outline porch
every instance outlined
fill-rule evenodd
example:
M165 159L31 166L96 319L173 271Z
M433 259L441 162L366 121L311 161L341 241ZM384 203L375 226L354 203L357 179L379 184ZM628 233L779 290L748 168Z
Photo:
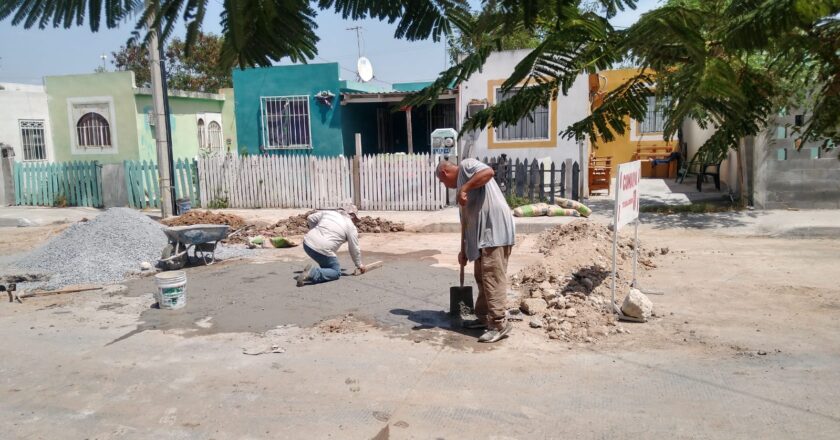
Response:
M360 132L362 141L362 151L364 155L403 153L429 153L431 149L430 134L435 130L441 128L457 128L456 107L456 95L454 91L448 91L440 95L435 106L403 107L398 105L412 92L404 91L392 91L388 92L342 92L342 134L346 157L355 154L355 134Z

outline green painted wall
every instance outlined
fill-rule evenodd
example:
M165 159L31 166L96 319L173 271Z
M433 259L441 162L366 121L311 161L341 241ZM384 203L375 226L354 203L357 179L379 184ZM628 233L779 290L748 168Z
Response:
M358 104L349 104L343 107L342 118L342 123L343 141L345 148L345 155L349 157L355 155L355 133L360 133L362 140L363 154L378 154L377 110L381 105L377 103L360 103Z
M195 158L198 154L198 138L197 113L222 113L223 141L228 135L224 128L223 101L196 98L170 97L170 126L172 135L173 155L174 159L187 158ZM139 94L135 96L136 102L136 112L135 119L137 128L140 160L156 160L156 145L153 132L148 119L148 114L153 108L152 96Z
M119 163L126 159L136 159L138 155L137 128L135 113L134 93L133 89L134 81L132 72L112 72L108 73L45 77L45 81L51 125L51 129L56 161L61 162L75 160L96 160L102 163ZM68 98L90 98L93 97L111 97L114 106L116 134L117 154L72 154L71 122L68 112Z
M260 110L260 96L281 96L304 95L309 96L312 154L323 156L336 156L344 153L341 120L343 108L338 101L340 96L339 65L335 63L258 68L233 71L233 80L235 91L235 104L237 142L240 150L247 150L249 154L260 154L259 148L262 143L262 124ZM313 95L323 90L329 90L336 96L331 109L316 102ZM270 154L284 154L284 151L270 150Z

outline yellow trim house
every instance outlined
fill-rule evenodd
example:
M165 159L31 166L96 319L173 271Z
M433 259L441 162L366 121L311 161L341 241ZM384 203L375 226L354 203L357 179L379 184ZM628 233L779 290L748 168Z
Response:
M648 118L643 121L638 121L626 116L625 121L629 129L623 134L616 134L616 138L613 142L593 141L591 146L592 154L598 158L611 157L614 172L619 164L639 159L645 160L650 158L667 156L670 152L678 149L676 140L666 142L663 138L663 129L664 121L661 110L658 110L655 98L651 96L648 103ZM638 69L618 69L598 72L590 75L589 81L590 93L590 100L593 111L600 105L604 96L638 73Z
M466 133L459 139L460 148L470 157L497 157L503 154L510 159L531 160L536 159L544 163L554 162L558 167L566 161L569 167L574 162L580 162L585 143L561 137L560 132L572 124L588 116L590 112L587 75L580 75L566 95L557 96L545 106L538 108L515 124L501 127L484 129ZM517 65L531 50L510 50L491 53L480 71L458 85L458 127L475 111L491 105L516 92L500 93L499 88L513 72Z

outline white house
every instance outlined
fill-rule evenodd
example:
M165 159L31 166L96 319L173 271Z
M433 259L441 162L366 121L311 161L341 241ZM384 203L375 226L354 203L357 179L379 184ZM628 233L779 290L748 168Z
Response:
M560 94L547 106L536 109L531 114L532 118L525 117L516 124L503 127L486 129L466 134L461 138L460 147L471 157L487 157L505 154L512 159L529 159L551 160L558 164L567 160L580 161L581 155L587 156L584 144L561 138L559 133L573 123L579 121L590 114L590 106L587 75L580 75L573 84L567 96ZM530 51L526 50L513 50L492 53L480 72L476 72L469 80L458 85L458 110L459 126L468 118L470 110L493 104L513 93L501 94L500 87L513 72L515 67Z
M47 96L42 85L17 84L13 83L0 83L0 143L13 146L16 161L48 161L54 159L47 100Z

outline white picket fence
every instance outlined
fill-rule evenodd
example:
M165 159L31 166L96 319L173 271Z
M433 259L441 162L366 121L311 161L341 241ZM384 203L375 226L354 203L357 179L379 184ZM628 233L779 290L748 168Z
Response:
M232 208L335 208L354 201L353 174L353 159L337 157L328 158L309 156L252 156L248 157L222 157L198 159L197 165L201 207L225 206ZM360 159L360 172L361 210L435 210L446 206L446 188L433 176L438 159L428 154L390 155L365 156Z
M413 154L411 155L388 155L364 156L360 163L361 195L361 209L370 210L404 211L409 210L436 210L446 206L446 189L434 176L437 163L436 157L428 154Z
M323 158L295 155L297 156L264 156L207 158L198 160L198 170L202 207L219 206L210 202L223 200L229 208L336 208L353 201L350 164L348 159L339 157Z

